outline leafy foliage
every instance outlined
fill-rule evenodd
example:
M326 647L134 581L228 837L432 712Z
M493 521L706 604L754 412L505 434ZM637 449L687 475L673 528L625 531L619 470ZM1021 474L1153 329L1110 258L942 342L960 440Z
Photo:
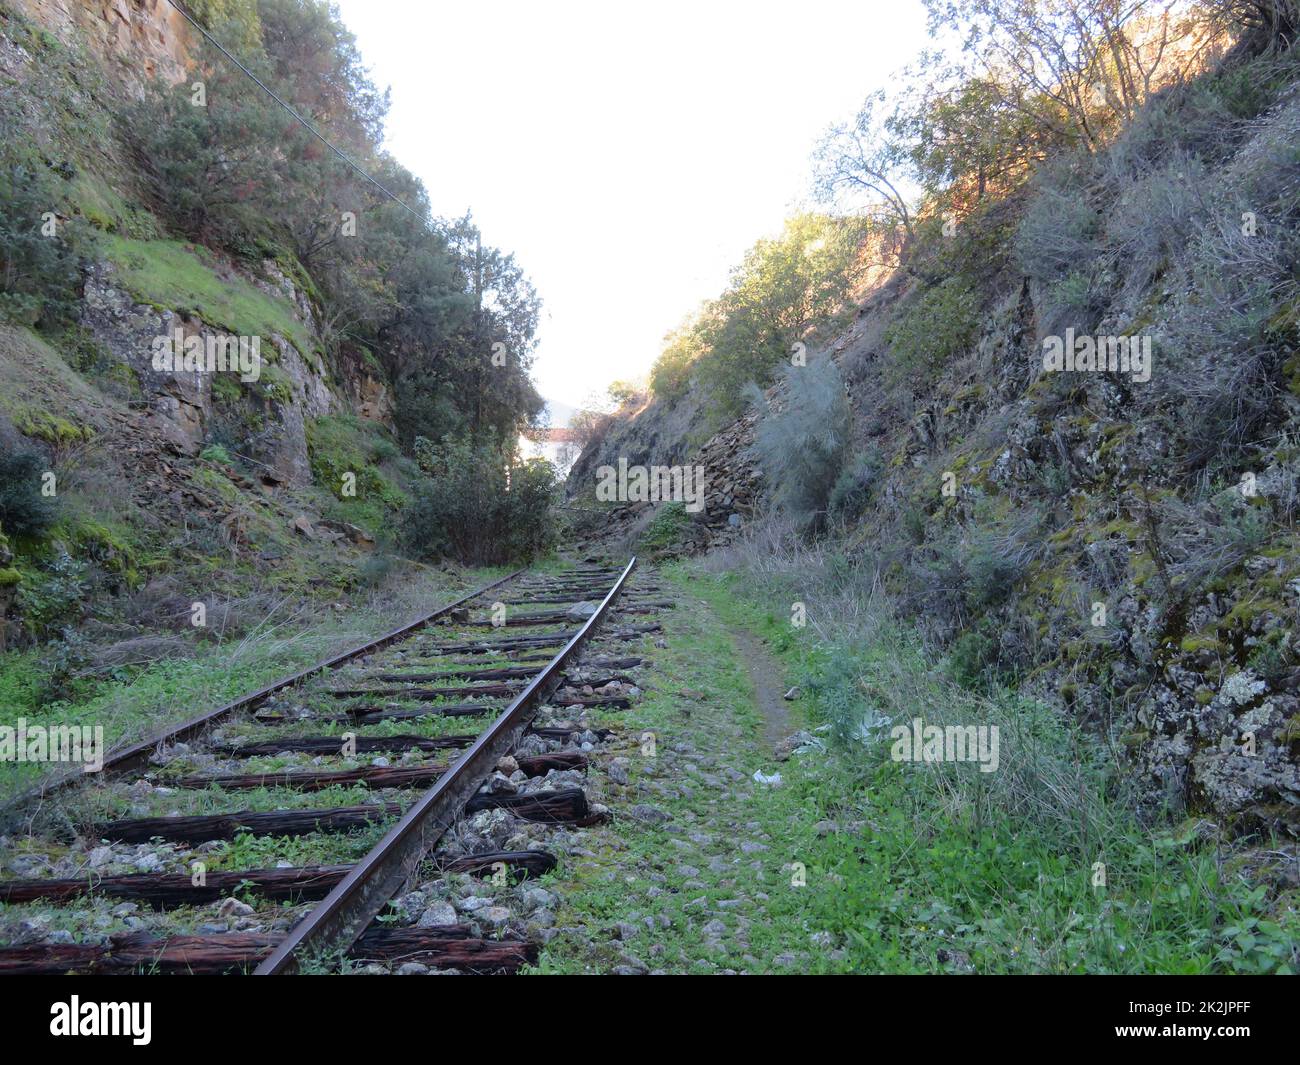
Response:
M388 98L369 80L353 38L326 5L309 0L262 0L255 13L256 41L247 41L221 20L232 4L215 5L210 13L215 36L229 41L249 69L403 203L395 203L314 137L247 78L214 52L205 52L194 76L175 86L156 84L126 120L138 162L149 180L159 213L182 234L258 264L271 258L318 303L317 322L330 356L359 355L382 368L395 392L399 433L408 448L418 436L489 433L504 441L535 420L543 404L529 378L540 305L537 294L511 255L483 245L470 217L450 222L433 218L423 185L382 151L382 126ZM202 107L195 103L195 82L202 82Z
M977 295L966 280L958 275L949 278L922 293L889 327L884 339L891 348L897 365L905 369L924 370L936 369L960 355L973 338L978 321L979 303Z
M646 528L641 541L648 549L655 549L671 547L680 541L684 532L689 528L691 520L682 502L670 502L661 506Z
M519 460L516 454L489 440L446 438L439 444L420 437L416 442L417 460L426 477L415 487L414 500L407 513L402 535L406 545L419 558L452 557L468 564L492 564L533 559L552 546L555 530L552 508L557 492L554 466L542 459Z
M874 449L868 453L856 456L853 461L845 464L834 484L828 500L828 510L843 522L853 522L865 512L883 470L882 458L878 449Z
M25 580L19 587L19 609L24 625L41 638L47 638L57 633L59 629L79 619L88 587L88 567L85 563L73 558L65 551L60 551L33 579Z
M388 442L378 427L365 424L353 415L318 417L307 424L306 434L309 459L314 480L340 499L354 498L379 504L390 510L400 509L403 501L396 489L377 467L390 453L384 447Z
M757 241L734 271L728 289L671 335L651 374L652 389L661 397L673 398L682 395L690 378L697 377L723 412L733 414L743 409L745 384L770 385L779 366L786 362L811 329L828 327L838 319L858 278L857 264L868 224L863 219L804 213L788 219L779 237Z
M41 476L48 466L35 451L27 450L10 450L6 448L0 455L0 528L10 536L37 537L48 529L56 517L53 501L41 495Z
M29 142L16 94L0 94L0 318L46 326L61 325L73 316L80 283L80 257L87 239L81 222L58 216L66 213L66 177L72 172L65 164L61 174L51 169Z

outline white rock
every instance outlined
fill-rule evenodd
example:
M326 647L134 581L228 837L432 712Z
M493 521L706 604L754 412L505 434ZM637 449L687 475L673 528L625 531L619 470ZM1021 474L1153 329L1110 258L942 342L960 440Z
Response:
M235 917L247 917L256 912L253 907L234 897L229 897L216 904L217 915L224 918Z
M417 927L443 927L456 924L458 919L455 909L449 902L440 901L433 904L422 913L417 922Z

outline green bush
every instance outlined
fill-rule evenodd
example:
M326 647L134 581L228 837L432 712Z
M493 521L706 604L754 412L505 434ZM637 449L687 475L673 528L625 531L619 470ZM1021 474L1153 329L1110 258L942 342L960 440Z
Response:
M747 383L769 384L798 343L806 343L810 332L824 330L842 321L860 270L860 254L869 225L863 218L804 213L788 218L780 235L756 242L733 272L728 288L667 337L665 347L649 376L654 395L671 402L683 395L693 377L709 390L711 409L724 417L743 412Z
M50 527L56 516L53 501L41 495L42 475L48 466L36 452L28 450L6 451L0 454L0 525L8 534L23 537L38 537Z
M416 442L416 457L425 476L415 487L413 501L406 514L401 535L408 549L418 558L452 557L466 564L483 565L532 560L554 545L555 525L552 509L557 493L555 468L541 458L520 462L517 456L491 441L449 438L437 444L420 437Z
M947 672L952 679L963 688L971 692L988 693L1011 679L999 665L1000 643L996 633L996 626L986 617L975 628L960 635L949 648L946 659Z
M830 727L830 737L840 749L848 748L855 741L872 740L889 722L880 713L879 708L864 700L862 683L865 667L859 656L848 647L838 648L840 653L828 658L803 674L802 682L819 714Z
M247 52L260 46L261 38L261 23L259 17L257 0L189 0L188 7L198 21L214 32L225 45L241 52Z
M51 236L45 234L46 215L61 210L65 197L58 183L33 153L21 152L11 143L0 148L0 317L32 325L55 326L70 320L75 313L80 279L80 248L85 236L79 222L59 219ZM8 126L0 115L0 132Z
M194 106L189 79L173 87L157 82L131 112L130 127L139 166L148 179L161 214L190 238L213 240L250 257L275 250L260 243L266 236L266 219L274 190L288 181L282 157L266 158L261 149L284 138L284 114L258 89L239 74L217 66L203 78L208 105Z
M399 509L402 501L394 485L377 467L377 463L390 459L398 453L396 447L379 428L350 414L315 418L307 424L306 433L309 460L314 480L340 500L354 497L345 496L345 475L352 474L355 478L355 499L377 501L391 509Z
M230 465L232 461L230 453L225 446L219 443L214 443L205 447L200 453L200 458L206 461L222 465Z
M77 64L71 53L49 47L50 35L42 33L7 6L0 22L0 44L12 55L26 56L26 62L7 69L0 97L0 318L44 327L64 325L76 316L81 278L81 258L89 242L88 228L75 214L70 194L79 177L77 168L43 136L45 125L55 120L75 143L89 145L98 140L92 131L82 127L83 112L97 110L73 105L66 86L75 77L78 94L94 93L95 75ZM27 68L18 84L12 80L15 69Z
M660 549L673 546L681 541L683 533L689 528L691 520L682 502L670 502L660 507L648 525L642 537L642 542L648 549Z
M665 347L655 362L649 374L650 387L654 395L663 402L672 403L685 396L695 364L710 348L702 315L691 319L665 338Z
M378 549L371 553L362 564L358 572L357 579L360 586L364 588L377 588L383 585L397 570L397 559L386 550Z
M82 613L82 603L88 588L88 566L60 551L57 556L33 578L25 580L19 587L18 606L24 623L38 639L46 639L58 633L61 628L78 620Z
M954 276L926 290L913 300L885 332L884 339L890 350L895 367L905 371L935 369L959 356L972 342L979 320L979 297L963 277Z

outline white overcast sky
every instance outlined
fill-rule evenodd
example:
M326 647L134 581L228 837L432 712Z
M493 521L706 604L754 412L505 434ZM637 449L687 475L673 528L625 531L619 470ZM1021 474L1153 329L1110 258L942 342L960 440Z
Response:
M643 376L659 352L663 336L703 300L721 291L730 269L757 238L774 232L807 195L811 152L827 125L850 117L870 90L882 86L926 44L920 0L701 0L647 4L550 0L445 3L440 0L336 0L378 85L392 87L387 148L426 183L436 213L455 218L471 208L487 242L514 253L545 300L534 377L546 398L575 406L616 379Z

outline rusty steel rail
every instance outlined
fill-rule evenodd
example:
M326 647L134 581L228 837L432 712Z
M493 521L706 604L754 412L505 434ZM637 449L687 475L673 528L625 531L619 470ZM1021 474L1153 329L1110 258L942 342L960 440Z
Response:
M408 810L365 857L350 870L339 884L280 942L270 956L258 966L253 975L278 975L296 973L305 960L326 960L349 949L388 902L414 874L422 860L451 825L500 758L514 747L539 702L554 692L570 659L599 625L638 564L634 555L591 617L452 767L427 791Z
M160 744L173 743L189 739L234 713L254 708L272 695L298 684L320 672L338 667L361 655L380 650L402 639L497 587L522 575L527 570L521 569L483 585L454 601L378 638L340 653L292 675L276 681L254 692L115 750L105 757L102 771L122 771L145 761ZM0 807L0 822L29 802L88 778L88 774L77 770L26 790Z

